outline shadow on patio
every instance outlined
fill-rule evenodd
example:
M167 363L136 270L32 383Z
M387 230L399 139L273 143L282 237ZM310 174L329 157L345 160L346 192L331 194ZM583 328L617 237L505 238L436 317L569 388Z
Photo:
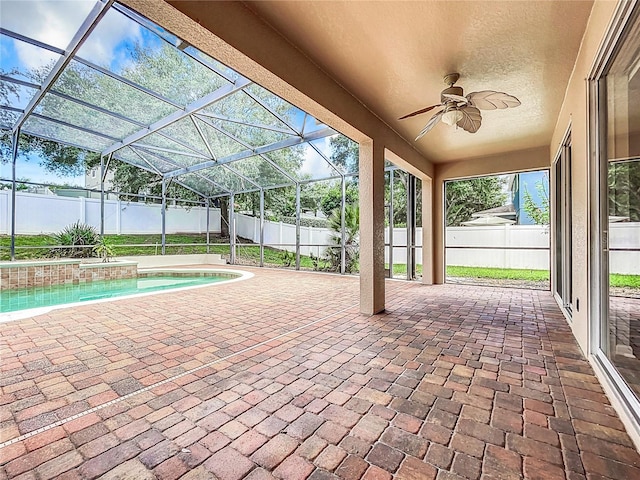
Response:
M358 313L359 284L357 278L256 268L254 277L243 282L59 310L34 318L2 324L1 478L107 478L264 479L268 478L421 479L531 479L640 478L640 457L581 353L550 292L455 285L428 286L388 280L386 313L367 318Z

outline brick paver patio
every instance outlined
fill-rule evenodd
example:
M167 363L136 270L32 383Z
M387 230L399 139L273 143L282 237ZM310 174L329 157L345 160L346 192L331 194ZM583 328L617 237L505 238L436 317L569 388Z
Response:
M453 285L434 286L388 281L386 313L367 318L358 313L358 279L335 276L249 268L256 276L243 282L59 310L38 317L1 324L0 479L98 478L169 479L386 479L599 479L630 480L640 478L640 457L581 353L549 292Z

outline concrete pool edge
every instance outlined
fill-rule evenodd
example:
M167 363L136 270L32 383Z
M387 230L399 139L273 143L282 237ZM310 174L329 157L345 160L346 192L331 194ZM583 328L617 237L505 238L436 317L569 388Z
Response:
M254 273L241 270L217 268L150 268L148 269L140 269L139 273L146 274L150 273L157 274L170 274L174 273L198 275L199 274L209 274L236 275L235 277L222 280L211 284L195 285L152 291L85 301L68 303L43 307L40 307L10 312L0 313L0 324L20 320L45 314L55 310L121 300L149 296L169 292L176 292L227 284L249 279L253 277Z

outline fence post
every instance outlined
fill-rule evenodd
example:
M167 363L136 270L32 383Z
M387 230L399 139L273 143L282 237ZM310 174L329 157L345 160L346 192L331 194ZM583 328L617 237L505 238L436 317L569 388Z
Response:
M122 203L119 197L116 201L116 232L119 236L120 235L122 231Z
M296 243L296 270L300 270L300 222L301 208L300 195L301 197L300 185L298 182L296 185Z
M234 194L231 193L229 203L229 215L230 243L230 262L232 265L235 264L236 258L236 226L234 209L236 208L234 204L235 198Z
M79 221L82 223L86 223L86 198L84 197L80 197L79 214ZM101 230L102 234L104 233L102 227Z
M210 252L210 202L209 198L206 198L205 202L206 208L205 212L206 214L206 234L207 250L207 254L211 253Z

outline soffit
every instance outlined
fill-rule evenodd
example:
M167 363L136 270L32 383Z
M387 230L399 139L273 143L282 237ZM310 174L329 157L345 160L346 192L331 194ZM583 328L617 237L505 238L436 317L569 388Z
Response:
M434 1L407 2L393 1L332 1L328 2L266 1L247 1L246 5L310 58L410 143L430 117L430 113L400 122L397 117L439 101L443 75L450 72L460 72L459 84L467 93L486 89L506 92L519 98L523 105L513 109L483 112L483 125L475 135L441 124L415 144L417 149L436 163L549 145L568 82L592 6L593 1L470 1L466 2Z

